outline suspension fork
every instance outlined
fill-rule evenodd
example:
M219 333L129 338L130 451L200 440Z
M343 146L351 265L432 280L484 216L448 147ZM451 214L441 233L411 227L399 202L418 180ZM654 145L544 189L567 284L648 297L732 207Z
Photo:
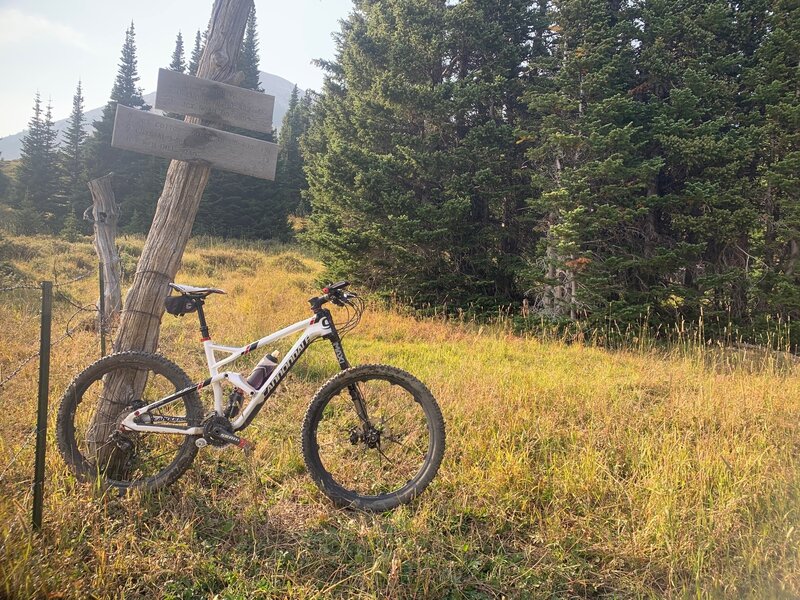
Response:
M330 313L326 308L320 311L322 318L327 318L330 325L331 333L325 336L331 343L341 370L346 370L351 366L346 357L341 341L341 339L331 317ZM364 430L370 429L372 426L369 419L364 399L360 389L354 384L348 387L348 391L353 402L357 414L364 426Z

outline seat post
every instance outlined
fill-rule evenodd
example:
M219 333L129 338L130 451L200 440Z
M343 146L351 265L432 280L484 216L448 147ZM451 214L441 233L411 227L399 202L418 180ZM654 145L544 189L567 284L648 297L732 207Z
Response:
M197 307L197 311L200 324L201 341L206 341L210 339L210 335L208 326L205 317L203 308L204 302L203 298L196 298L195 302Z

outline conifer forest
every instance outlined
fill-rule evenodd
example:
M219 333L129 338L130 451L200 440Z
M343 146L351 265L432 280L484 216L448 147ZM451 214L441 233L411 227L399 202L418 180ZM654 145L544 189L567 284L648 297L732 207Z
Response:
M505 307L516 314L524 302L528 321L598 329L642 327L658 332L698 322L710 338L735 332L759 342L775 323L786 324L795 347L800 341L800 28L800 4L795 0L555 0L356 0L336 36L336 58L319 62L327 74L322 90L293 93L288 113L269 139L282 145L275 183L217 171L210 179L195 225L195 233L238 238L297 239L315 249L331 277L343 277L417 308L436 307L488 316ZM85 181L112 172L124 231L147 232L164 178L167 161L109 148L116 104L147 109L138 81L134 24L124 34L119 67L106 108L89 135L84 131L81 83L77 86L68 129L59 140L53 130L53 109L36 96L21 159L0 169L0 193L6 226L20 233L80 234L82 212L90 203ZM259 91L256 13L252 13L240 55L242 86ZM186 45L180 33L165 67L190 74L196 69L204 37L199 31Z

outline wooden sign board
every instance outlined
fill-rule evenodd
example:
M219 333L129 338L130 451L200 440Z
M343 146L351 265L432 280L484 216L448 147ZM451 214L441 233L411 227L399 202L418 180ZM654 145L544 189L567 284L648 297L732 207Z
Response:
M272 129L272 121L275 97L263 93L192 76L160 68L155 103L155 108L168 112L198 117L216 124L222 124L259 132L270 133Z
M272 143L211 128L189 123L124 106L118 104L115 120L111 145L116 148L149 154L162 157L187 161L202 161L216 168L264 179L274 180L275 176L279 146Z

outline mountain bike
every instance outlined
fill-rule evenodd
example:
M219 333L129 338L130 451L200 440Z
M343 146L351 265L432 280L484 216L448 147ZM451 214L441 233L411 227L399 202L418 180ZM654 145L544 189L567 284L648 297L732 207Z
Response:
M312 342L325 339L331 343L340 371L320 387L308 406L301 428L302 450L307 470L316 484L337 506L384 512L412 500L426 488L438 471L445 448L445 428L441 410L428 388L411 374L391 366L372 364L350 367L340 338L358 324L364 309L363 300L343 281L324 287L322 295L309 299L312 316L239 348L213 343L203 309L209 295L226 293L216 288L169 284L178 293L165 298L166 311L177 316L196 312L210 377L194 384L180 367L161 355L144 352L119 352L102 358L75 377L61 399L57 420L57 441L62 457L79 479L97 481L122 490L133 488L156 490L172 484L186 471L201 448L235 446L247 450L253 445L239 434L250 424ZM299 332L301 336L260 385L255 386L239 372L219 370L258 349ZM337 328L330 310L323 307L328 303L346 309L346 320ZM198 392L210 386L213 393L213 409L205 411Z

